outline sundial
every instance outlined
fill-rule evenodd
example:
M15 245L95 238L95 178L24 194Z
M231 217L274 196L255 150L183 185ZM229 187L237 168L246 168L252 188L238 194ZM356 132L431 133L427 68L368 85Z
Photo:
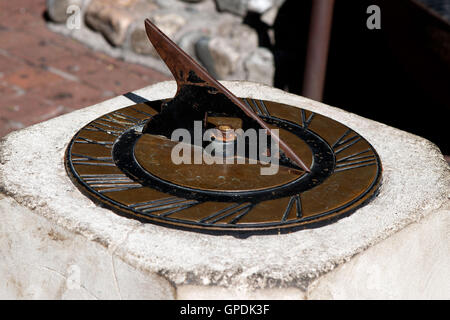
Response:
M369 142L352 129L333 119L306 109L270 101L234 96L147 19L145 25L150 40L174 76L179 90L173 98L146 102L124 107L95 119L80 129L70 142L66 152L65 163L68 174L83 193L94 201L118 214L144 222L181 229L219 235L228 234L239 236L293 232L307 227L318 227L349 215L372 199L376 194L381 182L382 166L376 151ZM177 132L183 132L189 139L174 138Z

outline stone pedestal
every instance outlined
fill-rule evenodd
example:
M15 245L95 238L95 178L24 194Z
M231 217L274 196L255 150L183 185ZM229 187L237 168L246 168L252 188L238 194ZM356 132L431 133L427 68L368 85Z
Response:
M369 204L348 217L326 226L283 235L253 236L246 239L238 239L231 236L214 236L165 228L124 218L98 206L81 194L66 175L63 162L66 146L79 128L100 115L135 103L123 96L53 119L8 135L0 144L0 298L100 299L131 298L158 299L265 298L274 299L421 298L450 299L450 204L449 200L450 180L449 168L438 148L425 139L323 104L261 85L247 82L224 82L225 86L239 96L270 100L298 106L329 116L356 130L377 149L383 164L383 183L378 196ZM136 91L136 95L152 100L172 97L175 93L175 82L164 82Z

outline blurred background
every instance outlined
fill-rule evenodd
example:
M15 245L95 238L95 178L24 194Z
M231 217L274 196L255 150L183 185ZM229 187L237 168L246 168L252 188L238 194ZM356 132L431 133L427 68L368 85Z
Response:
M10 132L157 82L171 79L170 74L147 39L142 20L149 18L176 43L204 66L217 78L261 82L296 94L300 94L424 137L437 144L444 154L449 155L447 117L450 105L450 0L353 0L128 0L0 0L0 137Z

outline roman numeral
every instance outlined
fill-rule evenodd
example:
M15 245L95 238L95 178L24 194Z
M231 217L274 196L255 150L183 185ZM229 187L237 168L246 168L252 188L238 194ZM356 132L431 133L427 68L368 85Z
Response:
M302 125L305 129L308 127L312 120L315 114L315 113L312 112L308 118L307 120L306 118L306 114L305 110L301 109Z
M103 117L92 122L85 127L84 130L97 132L101 132L118 137L125 129L133 125L140 123L142 120L122 113L117 111L112 113L105 115Z
M128 123L130 122L134 124L137 124L141 122L143 120L129 115L124 114L118 111L116 111L111 114L116 118L116 121L122 121L123 124L123 120L127 121ZM117 118L120 119L122 120L117 120ZM110 113L109 117L110 116L112 118Z
M270 114L263 100L259 100L259 102L262 108L263 114L263 115L270 116Z
M128 190L132 189L141 188L142 185L132 180L124 174L87 174L79 176L91 187L97 189L97 192L102 193L115 192Z
M333 145L332 147L335 153L337 161L336 166L334 172L338 172L369 166L376 165L377 162L376 157L373 153L371 149L369 149L346 156L341 158L337 158L339 153L349 148L359 142L362 138L350 129L348 129Z
M256 104L255 107L251 107L253 106L249 103L248 99L243 99L245 104L249 107L248 108L260 115L262 114L260 110Z
M332 148L334 149L335 154L337 154L343 151L352 146L361 140L362 138L356 134L354 136L350 136L351 133L355 133L351 130L349 129L333 144Z
M259 115L267 116L271 116L270 115L268 111L267 108L262 100L259 100L260 106L255 99L243 99L244 103L253 111Z
M101 124L99 124L94 122L92 123L91 123L84 128L84 130L96 132L101 132L117 137L121 134L123 130L118 131L116 130L110 130L107 128L103 128L108 126Z
M136 112L140 113L148 117L148 118L152 118L154 116L150 114L141 110L137 109L133 107L130 108Z
M236 215L228 224L235 224L243 217L250 212L253 207L251 203L244 204L240 203L238 204L234 204L219 211L199 221L201 223L214 224L231 216Z
M107 141L98 141L82 137L77 137L77 140L75 140L75 143L84 144L92 144L104 146L106 148L112 148L113 142Z
M300 195L296 195L291 197L283 215L282 220L283 222L286 221L291 211L293 206L295 205L296 215L297 218L301 218L302 216L302 208Z
M128 127L135 124L134 122L128 121L121 118L116 117L114 114L109 114L105 115L101 118L99 120L117 125L119 125L123 127Z
M376 158L371 149L367 149L367 150L356 153L342 158L337 160L335 172L338 172L357 168L375 165L377 163Z
M169 209L174 209L162 213L160 216L164 217L179 211L184 210L193 206L199 203L199 201L193 200L189 200L181 198L174 197L170 197L134 204L129 206L129 208L133 209L141 213L146 214L155 212L162 211Z
M102 126L110 129L117 130L114 132L119 132L119 133L125 129L125 127L119 127L108 124L106 124L98 121L108 122L109 123L114 123L114 122L107 120L102 119L98 119L98 120L92 122L92 124L94 124L98 126Z
M72 153L72 162L73 164L84 165L105 166L115 166L112 157L96 157L85 155Z

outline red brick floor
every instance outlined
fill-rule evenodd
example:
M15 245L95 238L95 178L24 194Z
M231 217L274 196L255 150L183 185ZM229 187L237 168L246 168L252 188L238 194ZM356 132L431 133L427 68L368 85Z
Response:
M168 77L152 69L118 60L91 50L79 43L49 30L46 26L43 16L45 9L45 0L0 0L0 137L10 132L51 118L62 114L100 102L114 96L126 93L154 83L168 79Z

